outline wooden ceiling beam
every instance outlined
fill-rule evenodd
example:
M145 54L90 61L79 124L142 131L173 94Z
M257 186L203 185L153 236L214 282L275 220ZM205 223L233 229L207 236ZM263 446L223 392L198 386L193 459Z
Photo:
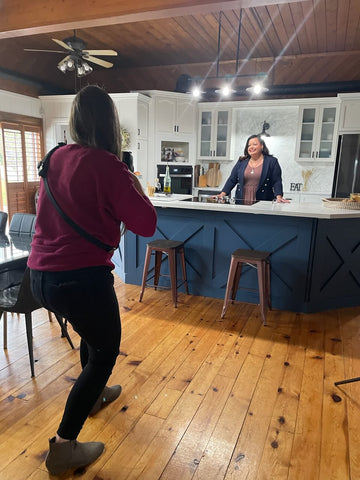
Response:
M109 0L105 2L90 0L83 0L79 3L72 0L31 0L1 0L0 5L0 39L31 35L73 29L110 25L171 17L233 9L247 8L272 4L297 3L307 0L231 0L223 2L216 0L179 0L175 2L170 0L139 0L132 2L125 0Z

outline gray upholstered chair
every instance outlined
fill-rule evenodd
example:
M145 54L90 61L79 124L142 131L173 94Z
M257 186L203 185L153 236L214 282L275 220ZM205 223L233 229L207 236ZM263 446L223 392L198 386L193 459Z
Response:
M33 345L32 320L32 312L43 307L35 300L31 292L30 283L30 271L27 267L22 275L22 279L16 282L14 281L9 287L5 288L0 291L0 320L3 315L4 341L3 349L7 349L7 320L6 313L9 312L25 315L26 332L31 372L31 377L35 376L34 366ZM71 347L74 348L74 347L62 318L57 315L55 315L62 332L62 336L66 337Z
M27 235L32 236L35 232L35 228L36 216L35 214L23 213L19 212L12 215L9 228L9 235Z

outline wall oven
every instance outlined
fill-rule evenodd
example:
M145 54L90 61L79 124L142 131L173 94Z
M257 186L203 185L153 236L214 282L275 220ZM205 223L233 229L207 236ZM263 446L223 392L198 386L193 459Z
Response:
M177 194L192 194L193 180L193 167L181 165L182 166L169 165L169 168L171 180L171 192ZM164 180L166 168L166 165L162 164L157 165L157 176L160 182L162 190L164 186Z

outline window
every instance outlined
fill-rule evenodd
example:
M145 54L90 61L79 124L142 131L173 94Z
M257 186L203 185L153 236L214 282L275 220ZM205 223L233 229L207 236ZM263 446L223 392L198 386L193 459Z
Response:
M42 134L40 126L32 125L27 125L19 123L2 122L0 125L2 133L3 152L5 176L9 217L16 212L25 212L34 213L35 209L34 204L34 197L39 184L39 179L37 171L37 165L42 157Z
M7 183L29 181L38 181L37 168L37 163L42 159L41 150L41 140L40 129L35 127L15 127L13 128L3 125L3 139L7 179Z

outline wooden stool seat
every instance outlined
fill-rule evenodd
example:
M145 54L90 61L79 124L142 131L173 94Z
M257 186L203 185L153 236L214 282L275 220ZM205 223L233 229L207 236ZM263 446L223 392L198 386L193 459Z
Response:
M237 293L243 263L257 269L258 277L259 296L260 304L260 310L264 325L266 325L266 312L267 308L271 309L270 286L270 262L269 260L270 252L242 249L238 249L233 252L231 259L225 295L221 318L224 318L230 299L234 302Z
M143 274L139 302L141 302L144 294L145 287L160 288L168 288L157 285L161 276L170 277L170 286L172 293L173 302L176 309L177 305L177 292L179 287L184 284L187 295L189 293L188 288L186 272L184 246L184 242L173 240L159 239L148 243L147 246ZM170 275L162 274L160 273L163 253L168 257ZM176 255L179 254L182 268L182 281L178 284L177 275L177 266ZM149 267L152 253L155 255L155 261L154 274L149 277ZM154 278L154 283L149 285L148 281Z

